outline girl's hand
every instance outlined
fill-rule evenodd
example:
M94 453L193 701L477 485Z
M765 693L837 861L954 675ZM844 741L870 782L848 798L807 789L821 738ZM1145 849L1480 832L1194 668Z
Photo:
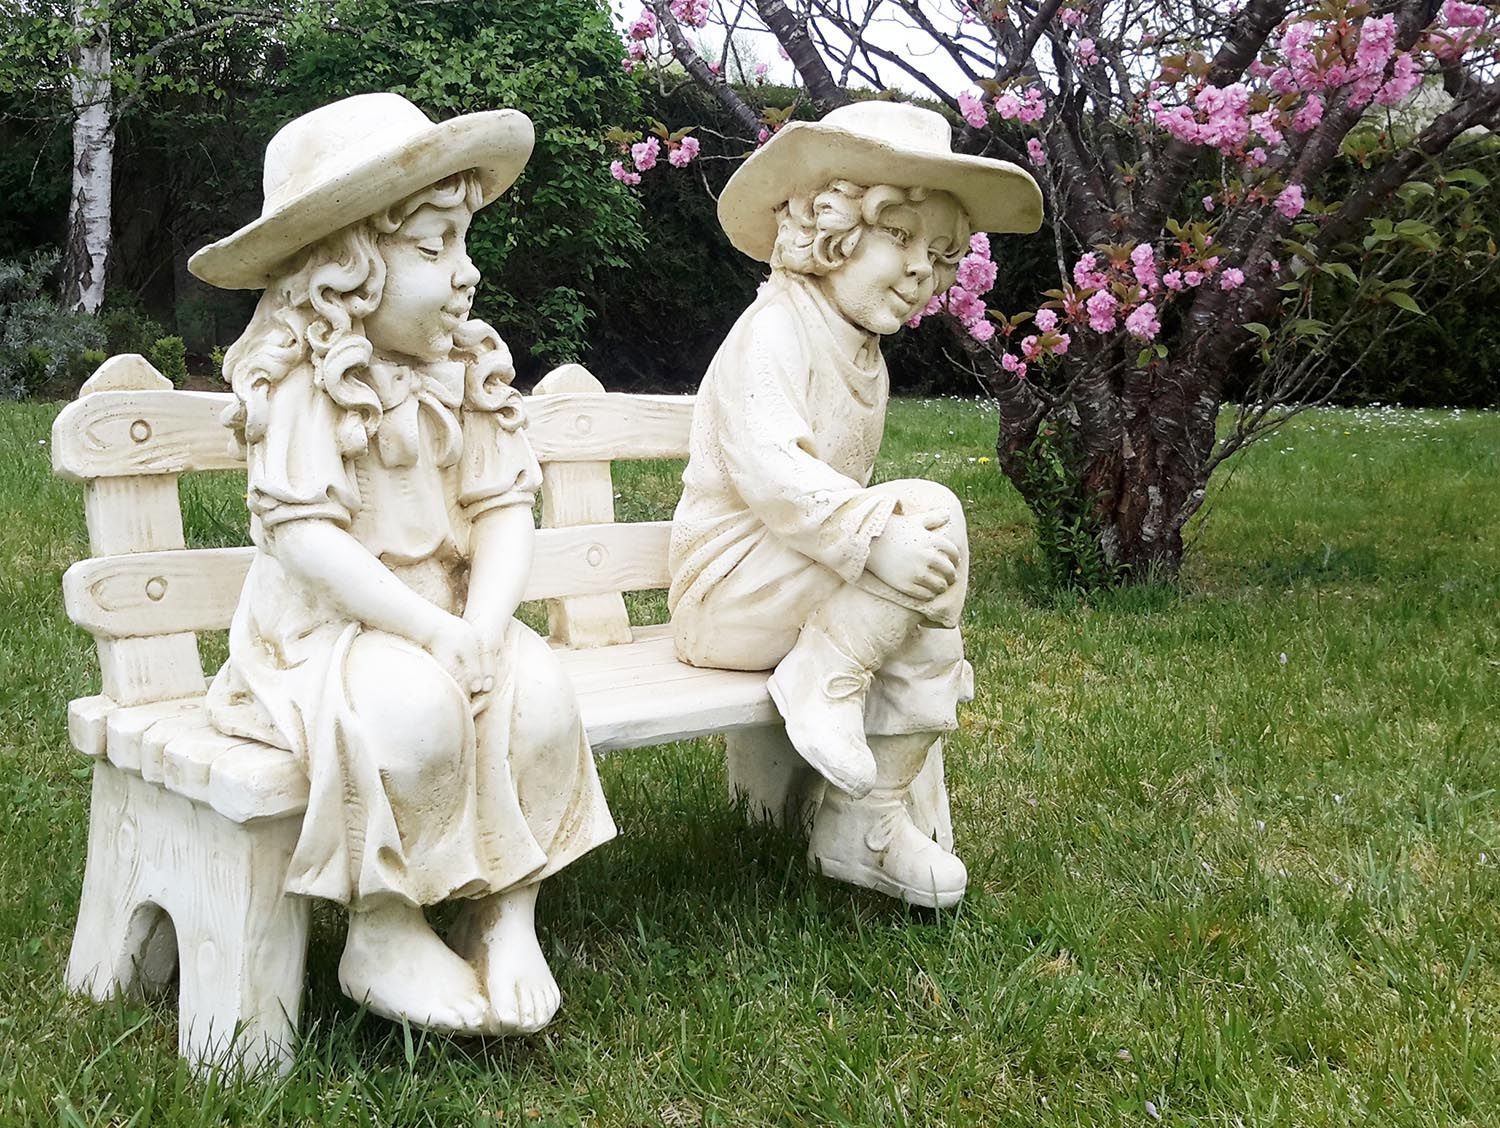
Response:
M936 510L916 515L894 514L881 534L872 540L866 563L867 571L902 594L918 599L932 599L942 594L956 581L959 550L952 540L942 531L949 521L948 513Z
M471 698L490 693L494 687L494 658L483 646L479 631L464 619L450 615L443 615L441 624L427 641L426 648Z

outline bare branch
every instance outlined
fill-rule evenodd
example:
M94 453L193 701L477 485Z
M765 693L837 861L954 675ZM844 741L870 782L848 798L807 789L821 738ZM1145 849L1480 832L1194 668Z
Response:
M809 96L820 111L825 112L848 102L848 95L835 81L823 59L807 34L805 20L795 15L782 0L756 0L756 7L763 21L783 47L802 79Z
M708 65L688 41L670 7L669 0L651 0L651 6L657 17L658 23L665 31L676 59L701 87L709 91L741 126L749 137L755 137L762 127L761 118L729 85L711 71Z

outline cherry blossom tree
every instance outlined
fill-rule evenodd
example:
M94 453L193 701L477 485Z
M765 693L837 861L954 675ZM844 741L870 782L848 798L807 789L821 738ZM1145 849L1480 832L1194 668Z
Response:
M986 239L977 236L955 286L925 312L956 324L961 356L999 405L998 463L1035 512L1045 548L1060 577L1089 585L1177 575L1184 554L1184 527L1203 505L1210 477L1229 457L1297 411L1324 400L1359 360L1340 347L1351 324L1423 316L1421 299L1440 255L1457 255L1475 271L1493 268L1495 243L1473 217L1472 196L1488 187L1495 146L1470 140L1500 120L1496 49L1500 3L1457 0L1233 0L650 0L628 37L626 67L687 76L713 94L750 145L764 141L786 115L762 112L725 74L738 32L767 36L794 67L804 109L816 116L868 90L915 92L950 111L961 151L1004 157L1028 169L1044 187L1058 275L1039 284L1035 311L985 308L998 269ZM615 174L630 181L656 163L622 154ZM662 126L660 146L681 143Z

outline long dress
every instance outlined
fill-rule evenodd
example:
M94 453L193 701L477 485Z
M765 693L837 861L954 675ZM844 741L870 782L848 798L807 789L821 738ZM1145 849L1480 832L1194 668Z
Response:
M966 591L968 543L960 534L960 578L939 597L923 600L904 595L864 570L871 543L894 514L945 508L959 515L958 501L942 485L917 479L869 485L882 437L889 389L886 366L873 337L854 356L833 322L840 317L817 287L800 276L777 271L731 330L708 369L696 400L683 493L674 516L669 554L670 604L678 657L693 665L742 669L770 669L791 649L810 614L846 583L918 613L920 624L905 645L878 670L866 701L867 732L889 734L953 730L957 702L972 698L972 676L957 629Z
M286 882L287 891L352 904L392 895L416 906L497 892L547 877L615 833L570 686L549 647L524 625L511 619L496 661L496 685L477 727L468 697L432 656L409 641L350 620L283 569L273 552L275 528L295 520L324 519L346 530L410 588L451 614L461 614L466 599L470 529L483 514L501 506L531 506L541 473L525 437L520 395L504 385L465 388L465 366L446 362L419 370L372 363L367 376L384 409L375 437L366 443L358 418L335 403L304 364L274 384L257 384L246 430L251 537L257 548L230 631L229 657L208 691L209 715L218 729L289 750L308 771L311 795ZM358 705L393 698L414 710L414 724L457 735L450 741L397 742ZM518 721L545 701L542 747L520 747L517 735L536 745L537 724ZM375 671L402 670L401 684L360 684Z

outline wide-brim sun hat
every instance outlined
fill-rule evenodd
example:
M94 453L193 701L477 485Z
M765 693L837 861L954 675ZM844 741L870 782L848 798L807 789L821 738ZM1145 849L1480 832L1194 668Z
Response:
M416 192L457 173L474 170L486 205L515 183L535 144L532 122L524 113L509 109L469 114L435 123L407 99L392 93L372 93L346 98L304 114L283 127L267 145L263 183L264 203L261 217L197 252L188 261L189 272L215 286L228 289L263 289L289 256L342 228L374 214Z
M977 232L1028 233L1038 230L1044 214L1041 192L1029 172L1007 161L953 152L951 124L937 112L902 103L869 100L833 109L818 122L790 122L744 162L727 183L718 203L718 218L733 245L757 260L770 261L777 233L776 208L794 196L823 189L831 180L841 179L865 186L882 185L947 191L957 198Z

